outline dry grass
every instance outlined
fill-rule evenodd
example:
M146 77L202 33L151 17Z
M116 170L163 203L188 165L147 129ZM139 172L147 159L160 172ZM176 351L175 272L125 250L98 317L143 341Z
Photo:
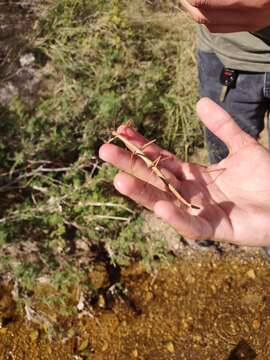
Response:
M142 223L141 210L117 194L112 187L112 180L116 170L100 162L97 156L99 146L108 140L113 129L131 117L137 127L147 138L156 138L159 144L186 159L201 140L201 133L194 109L197 97L195 45L195 27L184 14L160 2L153 3L140 0L132 2L126 0L102 2L95 0L86 2L82 0L58 0L40 4L37 13L38 20L26 50L33 53L36 59L32 70L44 80L44 91L38 95L34 106L30 110L19 96L1 110L0 130L3 135L0 140L0 159L1 163L0 190L2 198L0 213L1 274L7 274L19 284L21 294L29 292L39 278L45 274L53 282L66 274L68 285L76 278L83 279L91 266L93 248L106 253L110 262L125 265L136 259L149 265L157 258L168 257L168 247L161 237L150 247L141 230ZM67 286L58 290L68 295Z

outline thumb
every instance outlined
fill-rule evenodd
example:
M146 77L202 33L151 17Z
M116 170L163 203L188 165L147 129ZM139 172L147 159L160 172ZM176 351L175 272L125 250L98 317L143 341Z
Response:
M202 98L197 104L197 112L199 117L206 127L215 135L221 140L225 143L228 148L230 153L234 153L238 151L247 145L256 143L256 141L248 134L241 129L227 112L214 102L208 98Z

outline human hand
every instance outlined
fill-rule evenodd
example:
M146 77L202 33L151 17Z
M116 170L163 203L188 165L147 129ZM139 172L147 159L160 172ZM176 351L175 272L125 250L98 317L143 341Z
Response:
M254 32L262 29L270 25L270 0L194 0L179 0L184 9L188 11L192 17L197 23L205 25L211 33L227 33L245 31Z
M154 143L144 149L147 156L153 160L161 156L165 159L158 164L170 181L186 200L200 207L200 211L184 207L168 192L163 182L153 174L143 161L135 156L133 160L130 152L112 144L104 144L100 149L100 158L123 170L114 178L114 185L119 192L151 210L159 217L175 228L178 232L188 239L199 240L209 239L223 241L228 241L239 245L254 246L270 245L270 153L246 133L241 130L227 113L210 99L204 98L197 104L197 110L200 118L207 127L226 144L229 150L229 156L216 165L204 166L183 162ZM140 147L147 143L146 139L134 130L123 125L118 129L118 133L123 135L130 141Z

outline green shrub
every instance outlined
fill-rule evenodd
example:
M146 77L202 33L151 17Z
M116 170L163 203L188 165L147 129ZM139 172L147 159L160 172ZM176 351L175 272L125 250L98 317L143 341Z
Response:
M32 52L36 55L36 71L43 75L43 90L35 101L35 107L30 109L23 99L14 99L10 106L0 110L0 130L3 135L0 140L0 159L1 163L0 190L3 200L1 207L0 232L0 245L19 243L31 240L37 246L44 268L43 273L61 269L65 263L69 266L73 263L71 249L77 239L84 238L91 244L103 244L114 262L125 265L136 258L150 264L156 256L165 257L166 247L161 239L149 255L147 242L140 233L140 210L115 192L111 183L116 170L98 160L97 155L99 146L110 138L112 130L131 117L136 125L148 138L156 138L163 146L187 158L196 142L200 141L200 129L194 113L194 106L196 99L196 74L194 56L194 32L185 18L169 15L161 10L159 2L153 8L142 0L130 3L126 0L57 0L51 3L37 7L38 21L34 31ZM14 270L23 287L29 288L36 274L26 263Z

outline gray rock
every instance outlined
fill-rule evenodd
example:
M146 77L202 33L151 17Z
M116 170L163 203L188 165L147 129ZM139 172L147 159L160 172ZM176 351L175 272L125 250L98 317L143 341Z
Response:
M28 53L20 57L19 61L22 67L28 66L34 63L35 61L35 57L32 53Z
M2 88L0 88L0 105L4 106L8 106L12 100L15 96L18 96L18 89L10 82L9 82Z

